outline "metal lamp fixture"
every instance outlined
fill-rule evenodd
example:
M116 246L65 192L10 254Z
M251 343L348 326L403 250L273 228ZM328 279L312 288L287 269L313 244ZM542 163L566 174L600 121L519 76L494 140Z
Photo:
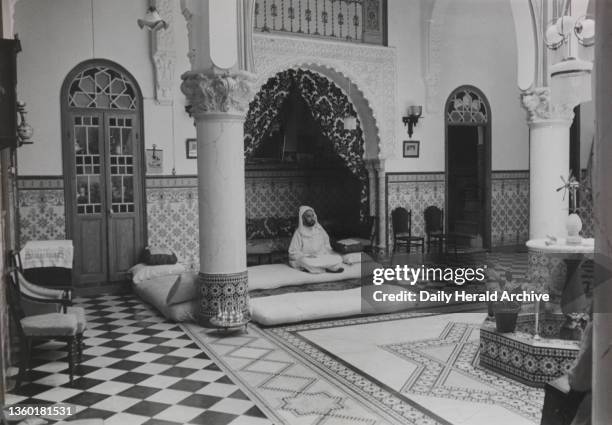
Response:
M568 15L564 15L550 22L547 27L544 36L544 41L547 47L552 50L556 50L568 42L572 32L580 44L586 47L594 46L595 26L595 22L590 15L584 15L577 18Z
M590 47L594 45L595 29L595 22L588 14L576 18L571 15L571 0L568 4L568 14L552 20L546 28L544 36L544 43L550 50L556 50L567 44L567 51L562 60L550 66L551 86L551 96L555 97L555 101L563 104L578 103L591 100L591 82L592 62L582 60L572 55L572 43L571 36L575 37L577 42L584 47Z
M422 114L422 106L418 105L413 105L408 107L407 115L402 118L404 125L408 127L408 136L412 138L413 130Z
M137 20L137 22L140 28L145 28L151 31L155 31L168 28L168 23L162 19L157 10L154 6L150 6L147 11L144 17Z
M17 111L20 117L20 122L17 128L17 134L19 145L20 146L27 144L33 144L32 138L34 131L31 125L27 124L26 117L27 112L25 108L27 104L17 101Z

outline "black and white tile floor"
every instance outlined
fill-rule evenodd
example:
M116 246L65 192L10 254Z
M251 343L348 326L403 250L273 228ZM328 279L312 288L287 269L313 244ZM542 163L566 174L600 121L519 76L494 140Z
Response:
M103 418L106 424L139 425L205 424L224 425L262 425L271 423L262 412L176 324L167 321L133 295L81 298L76 302L86 309L88 320L83 358L73 383L69 383L65 348L59 343L51 342L38 346L34 354L31 382L23 383L21 388L7 394L7 404L34 405L66 403L78 406L78 414L68 419Z

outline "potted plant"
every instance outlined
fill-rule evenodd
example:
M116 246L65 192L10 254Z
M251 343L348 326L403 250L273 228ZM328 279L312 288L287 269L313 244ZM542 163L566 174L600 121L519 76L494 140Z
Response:
M514 332L517 320L521 307L520 303L516 301L496 301L492 306L495 318L497 331L501 333L505 333Z
M521 308L521 304L516 301L501 300L503 293L511 294L520 292L523 289L512 280L512 272L508 270L503 270L499 272L495 270L490 270L488 275L487 286L488 293L497 293L497 297L498 301L490 301L488 307L489 319L495 319L497 331L503 333L514 332L519 312Z

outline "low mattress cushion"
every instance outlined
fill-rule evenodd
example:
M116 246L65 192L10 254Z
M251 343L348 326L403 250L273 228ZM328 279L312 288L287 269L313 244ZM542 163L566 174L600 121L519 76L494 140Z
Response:
M286 264L266 264L256 266L248 267L248 284L249 290L274 289L286 286L338 281L348 279L357 278L362 275L362 271L361 264L346 265L343 272L339 273L326 273L314 274L296 269Z
M193 300L198 298L199 294L199 288L197 280L197 273L193 272L183 272L176 278L169 291L166 301L168 305L180 304L184 302Z
M186 271L185 267L180 263L168 265L160 265L150 266L143 263L139 263L131 268L129 271L132 275L132 281L135 283L140 283L146 280L158 277L167 276L178 275Z
M397 302L377 303L373 301L373 291L380 291L391 294L400 294L405 288L400 285L384 285L378 286L370 285L364 288L360 287L343 290L296 292L250 299L250 311L252 320L264 326L270 326L283 324L368 314L391 313L415 308L420 302Z
M250 299L250 311L252 320L262 325L267 326L328 318L344 317L361 314L361 288L338 291L317 291L305 293L291 293L274 296Z
M187 301L178 301L180 297L175 298L173 305L168 303L168 299L173 288L180 276L172 275L170 276L162 276L134 283L133 287L136 294L146 302L152 305L156 308L167 318L178 322L183 321L193 321L198 302L197 298Z

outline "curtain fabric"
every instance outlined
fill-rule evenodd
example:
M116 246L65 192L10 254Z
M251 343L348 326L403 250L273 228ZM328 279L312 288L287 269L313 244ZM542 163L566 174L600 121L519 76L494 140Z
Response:
M333 82L318 74L307 70L297 69L291 69L278 74L266 82L250 105L244 126L244 146L245 158L250 158L271 130L273 125L279 118L283 103L292 89L297 91L308 106L323 135L331 141L335 152L344 162L346 166L359 180L361 184L360 201L360 215L362 223L369 215L368 192L368 177L363 157L365 145L359 120L357 120L357 130L344 130L343 118L348 115L357 116L353 106L346 96Z

